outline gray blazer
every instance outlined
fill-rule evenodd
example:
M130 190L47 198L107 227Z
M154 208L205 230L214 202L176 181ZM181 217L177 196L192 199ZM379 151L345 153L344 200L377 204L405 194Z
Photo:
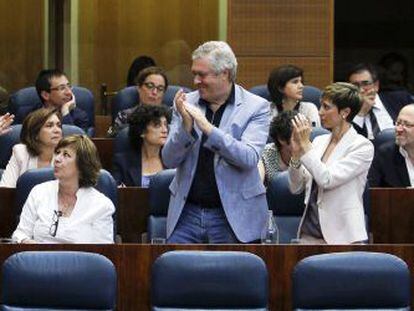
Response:
M264 99L255 95L236 85L235 90L235 101L224 112L219 128L214 128L203 146L215 152L214 163L214 170L221 201L228 221L238 239L242 242L248 242L259 239L267 218L267 205L265 191L258 172L257 165L268 136L270 118L269 109L269 103ZM173 117L167 142L162 151L162 158L165 165L169 168L177 168L176 175L170 186L171 195L167 220L167 238L171 235L178 221L187 198L195 173L202 133L195 124L192 133L186 132L183 127L181 117L174 104ZM199 91L187 94L187 102L198 107L205 112L205 107L199 106Z

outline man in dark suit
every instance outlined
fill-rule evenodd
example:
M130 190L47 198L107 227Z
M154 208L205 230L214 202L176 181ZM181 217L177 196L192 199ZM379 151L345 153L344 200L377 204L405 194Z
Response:
M76 102L75 97L72 91L72 87L64 73L56 69L52 69L40 71L36 81L36 89L44 107L52 107L60 110L62 117L62 123L65 124L75 125L81 128L85 129L89 126L88 117L85 111L76 106Z
M72 87L64 73L57 69L49 69L45 70L41 70L39 73L35 83L36 89L41 102L33 106L21 106L16 114L16 122L23 122L24 118L31 112L40 108L45 107L55 108L61 112L62 116L62 123L64 124L75 125L83 129L87 129L90 123L87 113L83 110L76 106L76 102L74 94L72 91Z
M396 133L396 137L395 141L390 141L383 144L376 151L374 158L368 177L370 187L409 187L414 185L414 104L411 104L404 107L400 112L397 119L395 129Z
M412 102L411 94L404 90L382 92L378 93L379 89L379 82L377 73L373 66L366 64L358 64L349 71L348 76L348 81L360 88L363 99L363 104L359 113L353 120L353 124L358 133L370 139L375 138L378 133L385 129L394 127L394 123L397 116L402 107Z

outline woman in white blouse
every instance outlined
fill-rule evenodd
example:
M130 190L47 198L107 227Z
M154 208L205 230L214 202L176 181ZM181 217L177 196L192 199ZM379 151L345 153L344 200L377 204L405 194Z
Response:
M93 187L96 184L101 166L96 148L92 141L85 135L73 135L65 138L56 146L54 165L54 173L56 180L45 182L34 187L30 193L21 213L19 224L12 236L13 240L19 243L113 243L113 221L112 216L115 210L112 201Z
M303 102L303 91L304 87L303 82L303 71L302 69L292 65L283 65L276 68L270 73L267 84L271 99L271 114L272 118L282 111L290 111L294 110L306 116L312 126L320 127L321 125L320 119L316 105L310 102Z
M289 185L292 193L299 193L305 190L305 210L298 231L299 243L308 244L340 244L365 243L367 239L363 202L363 194L367 180L367 176L374 154L374 147L370 141L356 132L351 123L361 107L361 99L359 89L354 85L347 83L337 82L326 87L322 93L320 113L322 125L332 133L318 136L311 143L310 139L311 127L308 120L301 114L297 115L292 121L291 158L289 165Z
M7 187L14 188L20 175L29 169L46 167L51 166L53 158L54 152L56 146L62 138L62 134L61 115L57 110L42 108L29 114L25 119L22 128L20 137L21 143L14 146L12 151L12 155L1 178L0 187Z

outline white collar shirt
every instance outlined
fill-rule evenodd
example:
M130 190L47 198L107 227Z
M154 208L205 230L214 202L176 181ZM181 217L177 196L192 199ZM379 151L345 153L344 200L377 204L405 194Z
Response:
M402 156L404 157L408 173L411 187L413 187L414 185L414 166L408 155L407 151L402 147L400 147L399 150Z
M374 106L372 108L378 124L380 131L390 128L394 128L394 123L391 117L388 112L385 108L378 94L376 94ZM374 137L372 129L372 126L369 114L363 117L356 115L353 122L357 124L358 126L363 127L365 123L367 131L367 137L372 140Z

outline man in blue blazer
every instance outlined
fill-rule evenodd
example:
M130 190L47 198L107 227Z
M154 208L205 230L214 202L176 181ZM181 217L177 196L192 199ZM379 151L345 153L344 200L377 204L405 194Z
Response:
M193 53L192 71L197 91L187 94L180 91L175 96L172 122L167 142L162 151L162 158L165 165L170 168L177 168L176 175L170 186L171 195L167 220L167 237L169 243L226 243L251 242L259 239L267 218L267 206L264 187L260 180L257 164L267 139L270 119L268 102L235 84L237 62L233 52L227 42L211 41L200 45Z

